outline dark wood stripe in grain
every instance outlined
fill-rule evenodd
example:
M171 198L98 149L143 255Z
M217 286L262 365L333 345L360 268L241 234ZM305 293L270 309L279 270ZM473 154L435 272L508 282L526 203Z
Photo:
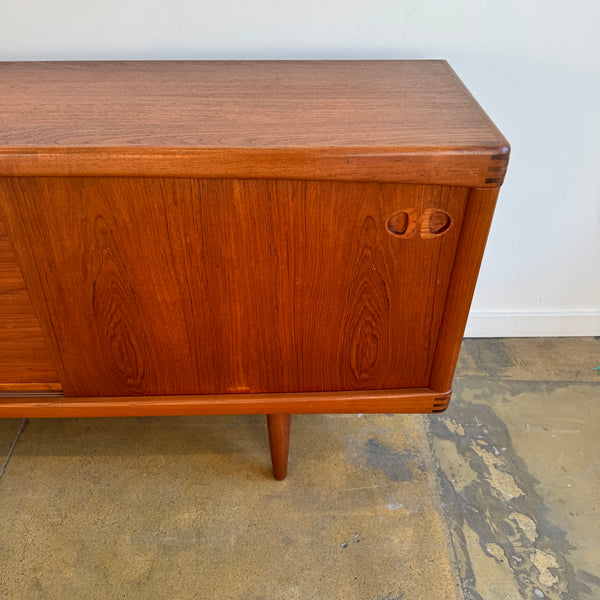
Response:
M503 183L507 170L509 158L508 152L505 154L491 155L491 163L488 169L487 176L485 179L485 184L490 185L495 185L499 186Z
M23 392L30 393L28 392L53 393L57 393L62 394L62 386L57 383L39 383L35 382L23 383L14 383L0 382L0 393L8 393L15 392L19 393Z
M15 389L9 390L0 388L0 403L4 399L10 402L16 402L20 400L26 401L30 401L35 398L59 398L64 399L65 397L63 392L59 390L44 390L28 389L24 388L20 390Z

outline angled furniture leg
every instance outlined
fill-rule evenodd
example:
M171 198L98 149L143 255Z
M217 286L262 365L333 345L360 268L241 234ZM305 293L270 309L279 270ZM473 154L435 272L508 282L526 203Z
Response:
M282 480L286 478L287 471L289 448L290 424L290 414L268 414L267 419L268 431L273 473L275 479Z

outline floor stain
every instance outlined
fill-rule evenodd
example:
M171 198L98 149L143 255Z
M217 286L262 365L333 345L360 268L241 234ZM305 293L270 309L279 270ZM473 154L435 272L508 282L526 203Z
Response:
M398 482L411 481L413 477L411 465L421 468L421 459L409 451L404 453L384 445L375 438L369 438L365 445L368 466L374 468L381 469L389 480Z
M470 355L479 371L490 377L498 377L505 374L507 370L514 366L514 362L503 338L493 338L491 339L472 340L469 346Z
M498 544L492 543L487 544L485 549L488 554L493 557L500 562L506 564L508 563L506 556L502 548Z
M534 521L526 515L519 513L515 512L511 514L510 513L509 518L514 521L521 530L526 536L529 541L533 544L537 540L538 536L536 525Z
M479 438L471 443L471 448L482 460L487 470L487 478L491 486L497 490L502 495L505 500L512 500L524 495L524 492L519 488L514 479L510 474L502 470L504 463L502 459L500 459L489 451L482 447L487 444Z
M452 417L431 418L430 429L434 438L454 445L460 460L477 475L461 489L454 486L453 474L458 465L442 465L444 457L439 457L442 500L453 538L466 600L485 600L478 592L465 535L465 527L476 533L480 548L505 568L507 577L513 578L523 598L545 598L561 600L574 600L579 597L576 573L568 560L568 553L573 548L564 531L550 523L546 517L547 509L535 486L538 482L530 475L525 464L515 452L507 428L490 407L482 404L455 402L452 408Z
M556 573L560 566L556 558L551 554L538 549L536 549L531 556L531 561L538 571L539 573L539 580L545 587L552 587L558 583L559 579Z

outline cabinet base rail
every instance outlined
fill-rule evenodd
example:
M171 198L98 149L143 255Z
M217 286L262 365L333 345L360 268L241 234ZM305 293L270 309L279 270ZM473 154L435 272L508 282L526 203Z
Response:
M447 408L451 391L437 392L427 388L408 388L406 389L350 391L204 395L85 397L64 397L55 392L32 392L0 391L0 418L79 417L219 415L254 414L384 413L421 413L442 412Z
M282 480L286 477L288 461L290 428L290 414L327 413L420 413L442 412L448 407L451 391L441 393L425 388L409 389L331 392L201 395L159 396L83 397L63 397L59 391L0 391L0 418L44 418L81 417L148 416L266 414L272 465L275 479Z

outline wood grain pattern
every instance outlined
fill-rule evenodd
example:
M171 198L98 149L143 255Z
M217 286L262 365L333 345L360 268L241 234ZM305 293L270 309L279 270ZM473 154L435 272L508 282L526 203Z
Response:
M59 388L57 375L50 357L50 353L44 339L14 254L9 242L3 220L0 215L0 389L55 389Z
M0 63L0 176L65 175L161 176L382 181L493 187L501 184L510 147L445 61L385 61L219 61Z
M0 203L67 396L107 396L248 393L418 388L427 386L468 189L451 187L323 182L125 178L0 178ZM427 240L418 235L406 240L390 233L385 223L397 210L414 209L417 218L433 207L452 215L453 227L442 235Z
M252 414L266 414L377 413L423 413L440 412L447 406L450 393L440 394L424 387L406 390L378 390L299 393L202 395L68 398L29 396L11 396L0 392L0 417L13 418L135 416L219 415Z

